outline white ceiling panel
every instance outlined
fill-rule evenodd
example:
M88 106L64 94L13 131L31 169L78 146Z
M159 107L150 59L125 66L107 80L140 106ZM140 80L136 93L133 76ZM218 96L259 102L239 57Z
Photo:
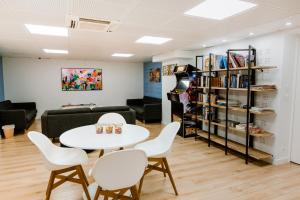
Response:
M69 1L67 0L1 0L0 7L1 5L0 9L8 10L13 11L24 11L32 13L55 13L55 15L59 14L63 14L65 13L68 6Z
M74 1L70 1L70 6L68 11L69 13L68 14L85 18L99 19L120 20L121 20L123 16L127 14L127 12L131 11L131 9L135 8L136 4L137 1L129 0L124 0L123 2L114 0L115 1L93 0L72 0Z
M0 55L30 57L63 58L102 60L113 60L140 61L149 60L151 56L179 49L189 49L200 48L202 43L220 38L238 39L244 37L247 32L252 30L257 33L265 34L265 33L285 28L284 23L288 20L293 22L292 28L296 28L300 23L300 0L247 0L259 4L256 8L221 21L217 21L201 18L185 16L183 13L202 2L204 0L0 0L0 51ZM65 26L66 15L97 19L107 19L121 22L118 27L113 33L92 32L80 30L70 30L69 38L31 35L24 27L24 23L58 26ZM140 44L134 42L143 35L167 37L173 38L173 40L161 46ZM43 52L42 48L65 49L69 50L69 55L48 55ZM130 58L112 58L111 54L116 52L136 54Z

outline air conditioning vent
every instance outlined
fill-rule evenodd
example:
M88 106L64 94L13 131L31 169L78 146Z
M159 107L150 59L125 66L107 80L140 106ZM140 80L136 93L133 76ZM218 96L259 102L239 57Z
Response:
M94 19L82 18L70 16L68 16L66 21L69 28L74 29L89 31L106 32L111 32L116 29L119 23L118 22L114 22L107 20L98 20Z

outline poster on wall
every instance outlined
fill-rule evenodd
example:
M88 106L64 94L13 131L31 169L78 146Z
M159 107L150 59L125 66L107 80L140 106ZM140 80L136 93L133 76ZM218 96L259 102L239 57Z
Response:
M176 65L177 64L173 64L171 65L167 65L163 66L163 75L166 76L170 76L174 74L174 69Z
M103 85L102 84L102 69L96 68L62 68L61 75L62 90L65 91L91 91L102 90Z
M204 70L203 68L204 58L203 56L196 56L196 65L197 69Z
M161 69L159 68L154 68L150 69L148 76L149 74L149 82L157 82L157 83L161 82Z

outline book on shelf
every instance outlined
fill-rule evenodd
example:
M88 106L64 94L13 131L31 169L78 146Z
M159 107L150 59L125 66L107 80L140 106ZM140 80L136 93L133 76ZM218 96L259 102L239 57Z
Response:
M202 114L203 118L202 119L206 120L213 119L216 113L215 114L216 109L212 107L211 108L209 113L209 108L208 106L204 106L202 109Z
M261 84L259 85L251 85L251 88L256 89L276 89L276 85L272 84Z
M228 100L228 106L235 107L239 107L241 104L239 101L235 100ZM226 100L224 99L219 99L215 102L217 102L217 105L224 106L226 106Z
M235 88L240 88L241 86L240 82L241 80L240 76L241 78L241 74L237 74L237 87Z
M207 76L201 76L199 79L198 77L197 84L199 87L208 87L209 85L209 77Z
M238 68L238 64L234 58L234 53L229 53L229 68Z
M215 60L214 58L215 62L214 68L215 70L222 69L227 69L227 56L221 55L213 55L215 56Z
M229 55L229 68L243 68L248 67L248 56L239 54L238 53L230 52ZM251 61L250 59L251 67L255 66L254 65L254 57L252 54L250 57Z
M239 84L241 85L241 88L247 88L249 83L249 79L248 75L241 75L241 79Z
M206 97L205 98L205 94L203 93L198 93L198 102L204 102Z

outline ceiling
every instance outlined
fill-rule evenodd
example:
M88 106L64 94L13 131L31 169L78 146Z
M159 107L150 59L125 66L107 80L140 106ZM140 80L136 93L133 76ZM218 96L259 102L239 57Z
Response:
M247 0L258 4L257 7L241 14L219 21L187 16L182 13L203 1L204 0L0 0L0 54L6 56L29 57L56 58L100 60L118 60L134 62L149 60L152 56L180 49L190 50L199 48L205 43L215 44L223 38L231 40L241 37L246 37L250 31L258 35L284 28L285 20L291 20L294 28L300 25L300 5L299 0ZM42 25L65 26L66 15L72 15L86 18L115 20L121 22L116 30L110 33L104 32L94 32L78 30L70 30L68 38L36 35L31 35L24 26L25 23ZM145 35L167 37L174 38L171 42L161 45L154 45L138 44L134 41ZM53 49L69 49L69 55L50 55L43 52L42 48ZM132 53L136 55L129 58L114 58L110 55L114 53Z

